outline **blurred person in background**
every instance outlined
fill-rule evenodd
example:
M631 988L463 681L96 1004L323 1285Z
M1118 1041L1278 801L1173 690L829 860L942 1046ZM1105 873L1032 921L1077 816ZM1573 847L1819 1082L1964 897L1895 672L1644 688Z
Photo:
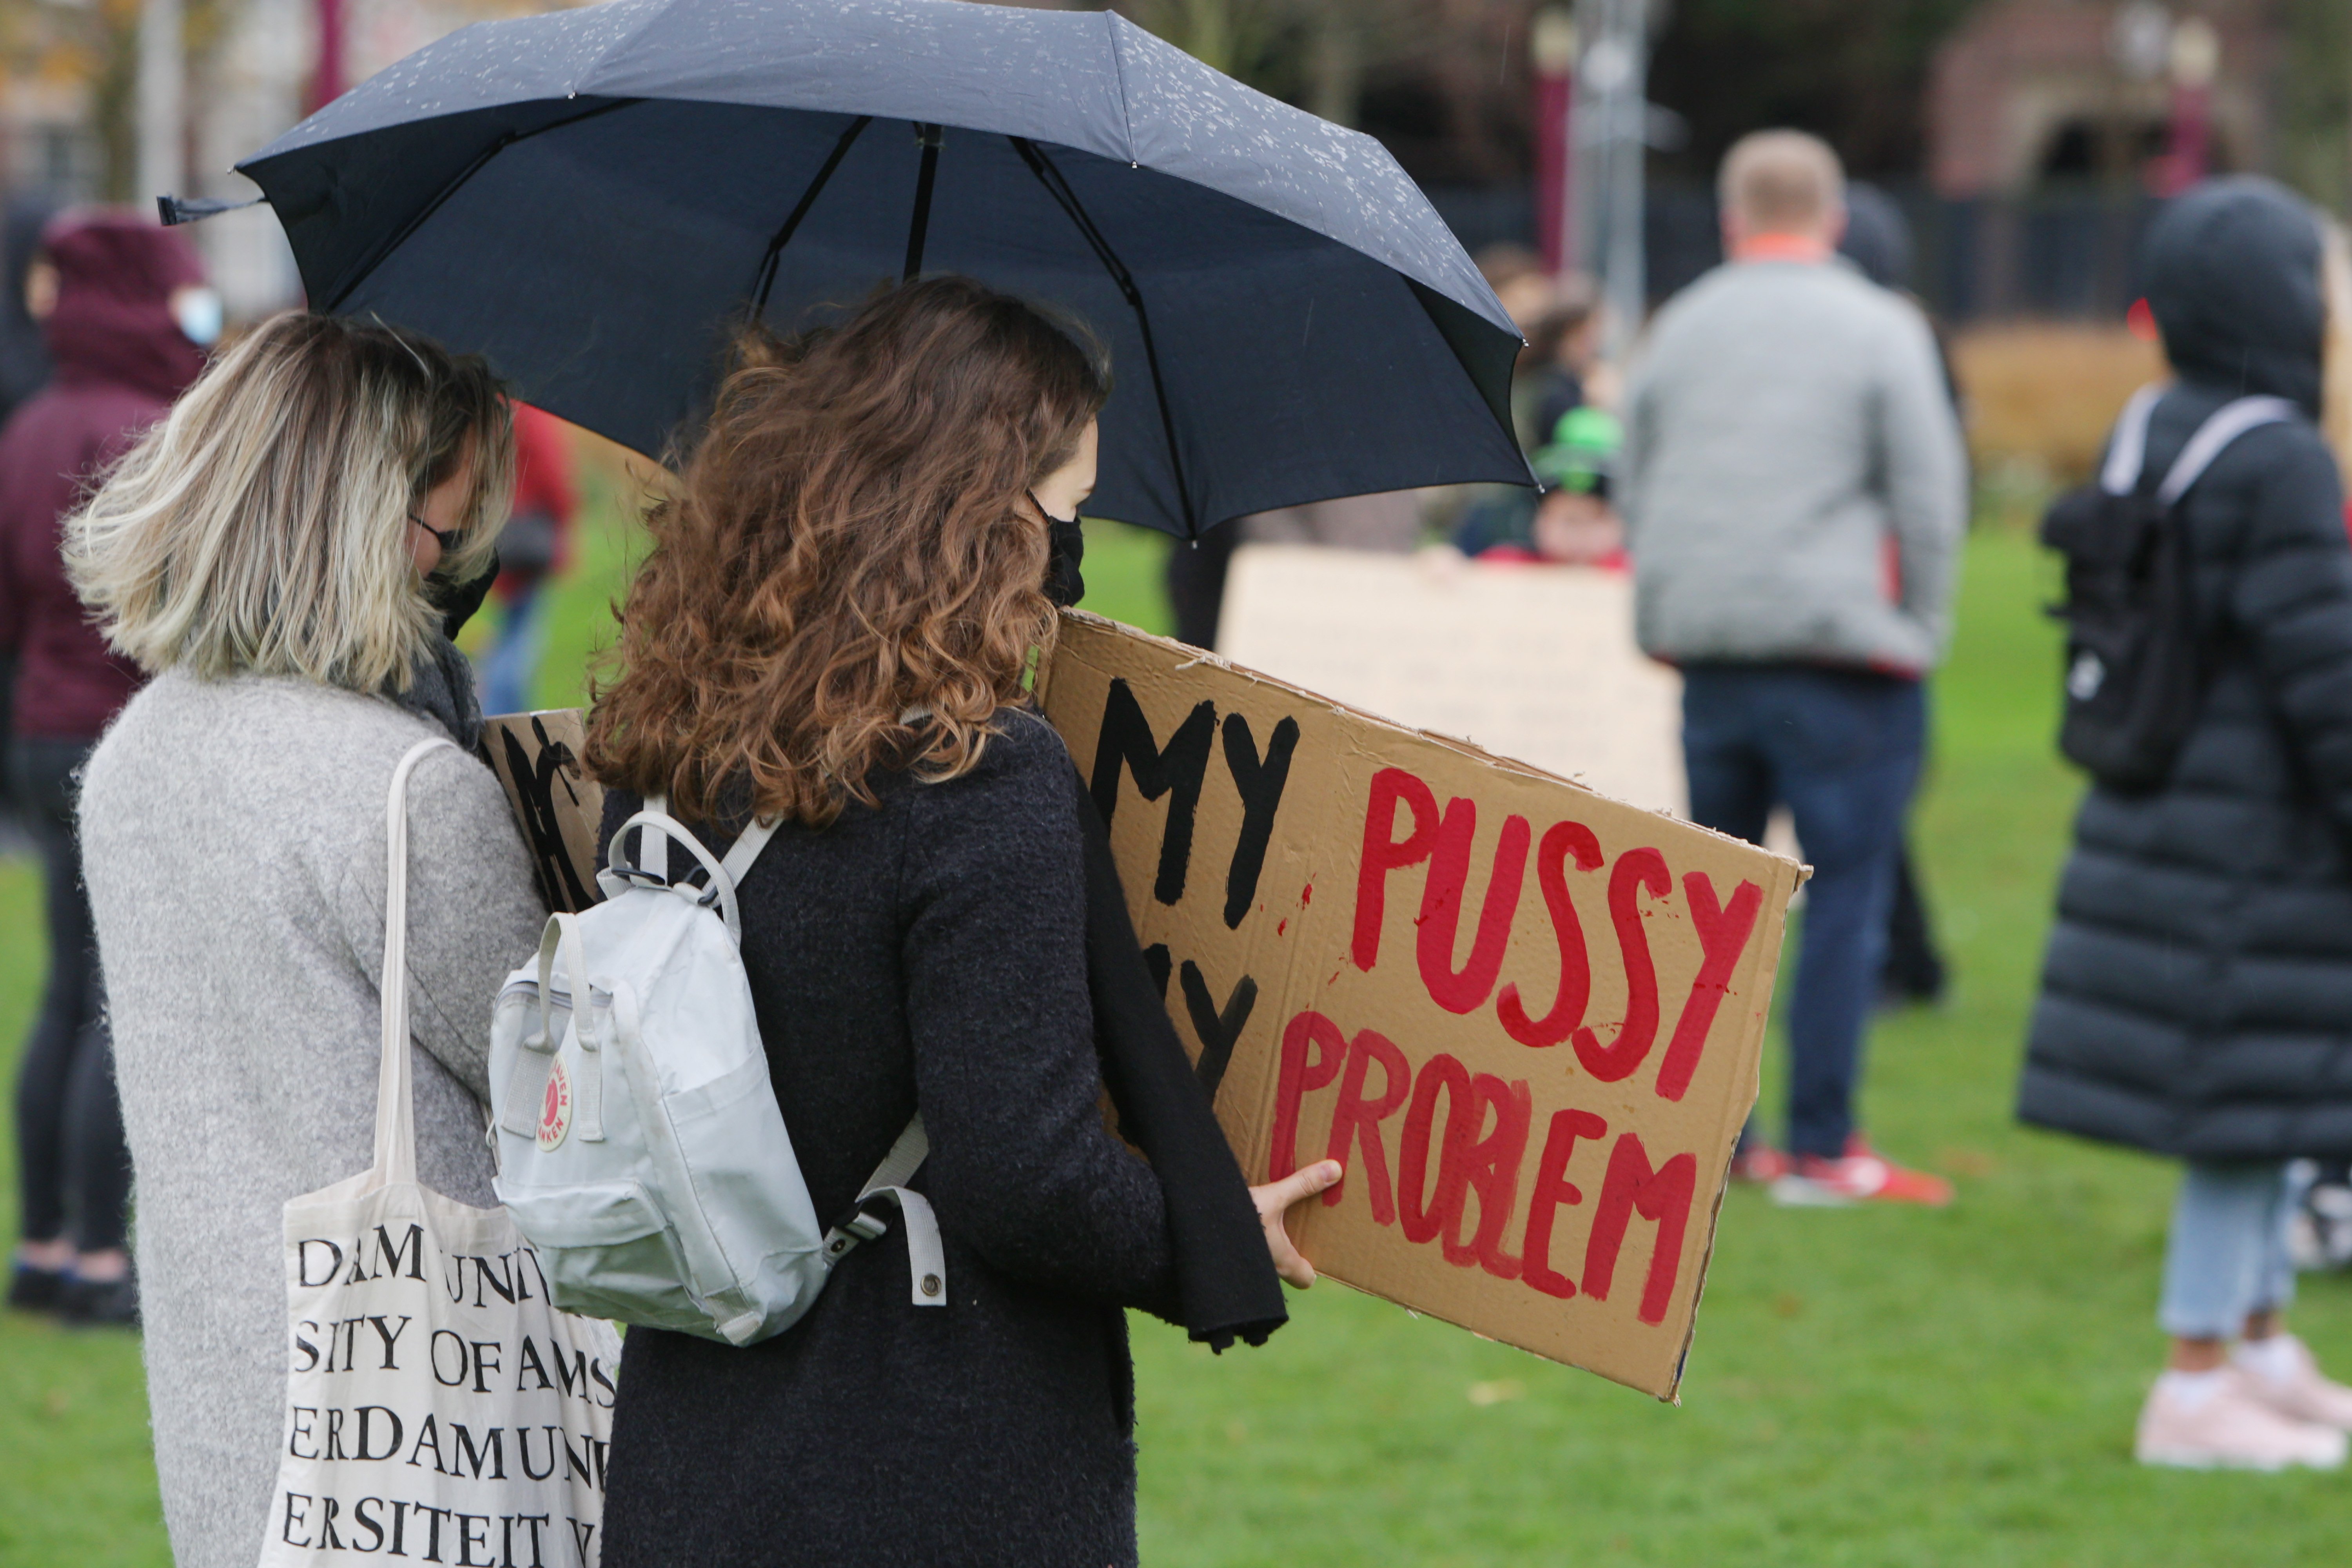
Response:
M1618 570L1626 566L1622 526L1612 506L1612 472L1622 443L1622 426L1614 416L1597 406L1577 403L1559 414L1550 440L1533 454L1532 466L1546 488L1529 507L1509 510L1498 506L1473 506L1454 531L1449 544L1459 554L1493 563L1514 562L1589 565Z
M1538 311L1522 325L1528 340L1515 371L1512 405L1517 434L1545 491L1498 484L1462 487L1459 514L1446 531L1454 548L1473 557L1498 551L1503 557L1596 563L1614 554L1622 543L1613 512L1608 510L1608 468L1621 439L1612 397L1594 395L1609 391L1612 374L1599 359L1600 300L1589 279L1573 276L1557 280L1546 277L1539 309L1534 293L1514 287L1513 297Z
M1572 274L1556 281L1553 302L1528 331L1528 343L1519 373L1531 418L1525 432L1531 450L1555 439L1560 419L1574 409L1592 405L1612 410L1619 401L1614 371L1601 356L1602 305L1595 282L1582 274Z
M42 258L55 279L44 331L55 379L16 410L0 437L0 642L16 659L6 775L37 839L46 884L49 973L21 1063L16 1109L22 1221L8 1299L15 1307L58 1310L71 1320L132 1323L139 1310L126 1248L130 1176L104 1004L78 848L75 799L79 772L94 743L140 682L134 666L110 653L68 583L60 551L60 522L93 479L157 420L197 374L220 325L218 305L186 240L134 214L86 210L63 214L47 228Z
M34 278L41 230L56 210L56 204L42 195L17 195L0 206L0 427L16 408L47 383L51 368L39 319L54 304L55 272L42 262L40 278ZM0 649L0 853L30 853L32 842L7 784L4 757L11 730L10 707L15 679L14 651Z
M532 707L531 691L545 644L546 587L567 563L570 537L578 504L570 437L562 422L535 407L519 402L513 405L516 459L514 510L499 543L499 574L492 592L502 606L497 637L481 662L483 711L492 714L524 712Z
M52 368L42 321L54 309L57 288L55 269L42 258L41 232L58 211L58 203L37 194L14 197L0 208L0 425L49 382Z
M2084 797L2062 882L2018 1098L2022 1121L2185 1162L2165 1260L2158 1320L2171 1351L2140 1415L2136 1452L2147 1464L2265 1468L2342 1463L2352 1422L2352 1390L2327 1380L2280 1318L2293 1293L2290 1159L2352 1155L2352 559L2336 465L2318 431L2325 320L2320 286L2321 229L2311 207L2269 181L2234 177L2200 186L2168 206L2146 237L2139 270L2175 380L2149 417L2141 472L2150 490L2210 415L2248 394L2286 398L2305 416L2258 426L2231 441L2168 513L2185 537L2203 680L2195 721L2158 788L2127 794L2095 782Z
M1948 979L1947 965L1936 946L1909 841L1907 824L1898 847L1881 983L1883 998L1889 1003L1937 1003L1945 994ZM1847 223L1838 243L1839 253L1855 265L1875 285L1902 294L1927 312L1909 287L1914 248L1910 226L1898 204L1874 184L1850 183L1846 191ZM1932 314L1927 314L1931 329L1937 331L1937 346L1947 391L1965 425L1965 412L1947 343Z
M1961 441L1928 325L1916 308L1833 259L1844 219L1843 171L1833 152L1811 135L1777 130L1744 137L1727 155L1720 177L1727 262L1692 285L1659 313L1629 391L1618 494L1635 573L1637 636L1645 651L1684 670L1684 742L1694 821L1757 842L1773 805L1786 805L1812 868L1789 1017L1790 1063L1786 1157L1747 1137L1736 1169L1789 1204L1948 1203L1949 1184L1876 1155L1853 1122L1864 1036L1877 993L1896 857L1925 740L1923 678L1942 655L1966 498Z

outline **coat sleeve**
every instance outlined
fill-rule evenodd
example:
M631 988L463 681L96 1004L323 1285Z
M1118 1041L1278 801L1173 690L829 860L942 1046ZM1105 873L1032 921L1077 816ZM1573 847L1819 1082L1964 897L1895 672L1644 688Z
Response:
M948 784L919 786L900 877L907 926L901 952L919 1103L931 1146L923 1185L946 1229L1005 1275L1081 1297L1172 1312L1175 1280L1163 1199L1156 1174L1107 1131L1085 956L1085 885L1073 771L1057 738L1026 716L1004 715L982 767Z
M2259 670L2311 781L2340 830L2352 835L2352 542L2347 540L2342 486L2332 458L2313 431L2283 427L2242 437L2247 458L2260 455L2242 556L2230 592L2229 618L2252 648Z
M508 973L535 953L547 914L501 786L484 763L461 752L443 748L422 759L411 779L408 795L408 963L411 1036L486 1104L488 1100L488 1063L489 1027L499 989ZM386 863L380 810L353 848L337 904L354 958L372 977L381 973Z
M1878 391L1878 463L1899 567L1901 608L1927 632L1934 646L1940 649L1948 637L1958 552L1966 523L1967 494L1965 455L1960 431L1932 333L1923 317L1906 302L1889 301L1900 314L1899 329L1884 339L1886 354Z

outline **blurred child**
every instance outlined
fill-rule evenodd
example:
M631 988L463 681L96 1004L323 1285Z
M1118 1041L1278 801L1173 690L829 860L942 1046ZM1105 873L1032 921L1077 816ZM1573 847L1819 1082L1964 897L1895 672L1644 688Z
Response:
M1614 416L1599 407L1571 406L1557 417L1550 439L1533 455L1533 466L1547 489L1531 507L1516 510L1497 506L1472 508L1451 542L1463 555L1495 563L1521 562L1589 565L1621 571L1626 565L1622 525L1611 502L1611 469L1622 441L1622 427Z
M499 540L499 574L493 590L503 608L496 639L481 662L482 707L489 714L522 712L532 708L531 690L545 643L545 586L566 563L570 532L578 504L567 427L555 417L526 404L514 404L516 479L511 520Z

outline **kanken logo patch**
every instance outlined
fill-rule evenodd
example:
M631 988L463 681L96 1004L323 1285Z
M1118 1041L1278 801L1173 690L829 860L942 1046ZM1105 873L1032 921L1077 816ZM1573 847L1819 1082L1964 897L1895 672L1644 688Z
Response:
M551 1067L536 1140L540 1151L551 1152L563 1142L568 1134L572 1116L572 1092L565 1068L560 1057Z

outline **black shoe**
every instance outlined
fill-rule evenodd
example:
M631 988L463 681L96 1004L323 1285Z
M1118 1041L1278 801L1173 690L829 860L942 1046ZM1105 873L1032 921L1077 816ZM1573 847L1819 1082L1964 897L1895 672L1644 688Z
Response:
M58 1310L68 1278L64 1271L43 1269L20 1261L15 1263L6 1298L6 1304L10 1309L29 1311L47 1311Z
M127 1273L122 1279L110 1281L92 1281L76 1278L68 1279L62 1289L57 1307L63 1321L72 1325L137 1327L140 1321L139 1300L134 1278Z

